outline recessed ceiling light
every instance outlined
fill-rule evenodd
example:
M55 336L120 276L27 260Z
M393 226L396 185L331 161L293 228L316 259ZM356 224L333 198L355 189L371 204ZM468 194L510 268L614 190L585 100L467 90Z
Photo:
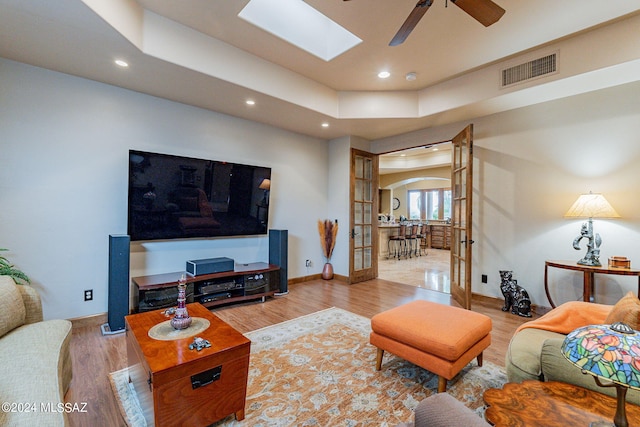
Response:
M327 128L329 127L329 123L324 122L324 123L321 124L322 127Z
M439 148L435 147L431 150L434 151L438 151L438 149Z
M250 99L248 99L247 101L246 99L246 104L251 106L254 105L255 105L255 101Z
M407 81L412 81L416 80L417 76L418 75L414 72L408 72L405 77Z
M390 72L386 71L382 71L378 73L378 77L382 79L385 79L391 76Z
M124 68L128 67L129 65L126 61L119 59L118 59L114 61L116 65L117 65Z

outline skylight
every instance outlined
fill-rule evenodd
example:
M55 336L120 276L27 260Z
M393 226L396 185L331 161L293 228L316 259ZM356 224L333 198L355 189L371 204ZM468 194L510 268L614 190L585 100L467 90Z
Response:
M238 16L252 24L328 62L343 53L362 42L362 40L303 1L299 0L251 0L242 10Z

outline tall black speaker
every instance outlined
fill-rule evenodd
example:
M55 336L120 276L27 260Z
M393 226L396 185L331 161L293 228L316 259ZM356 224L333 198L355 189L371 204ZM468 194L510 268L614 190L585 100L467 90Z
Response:
M102 325L102 334L115 334L125 331L125 321L124 317L129 314L129 281L130 259L130 237L127 235L109 235L109 258L108 281L108 324Z
M275 295L284 295L288 293L288 230L281 230L269 229L269 264L279 265L280 269L279 292Z

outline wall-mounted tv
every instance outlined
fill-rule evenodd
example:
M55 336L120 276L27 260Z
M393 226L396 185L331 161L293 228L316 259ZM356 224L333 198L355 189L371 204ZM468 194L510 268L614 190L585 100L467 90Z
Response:
M148 240L193 238L225 236L242 236L267 234L268 225L271 168L211 160L129 150L128 233L133 241Z

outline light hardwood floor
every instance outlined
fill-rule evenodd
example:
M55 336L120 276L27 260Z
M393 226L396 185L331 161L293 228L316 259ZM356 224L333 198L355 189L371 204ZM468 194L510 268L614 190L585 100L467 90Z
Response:
M315 280L291 285L288 295L269 299L264 303L248 303L213 309L213 313L240 331L244 333L331 307L338 307L369 318L377 313L417 299L427 300L452 305L449 295L412 286L377 279L350 286L342 282ZM86 402L87 412L70 414L71 426L125 426L110 388L108 373L127 367L126 347L124 334L102 337L99 326L74 327L71 345L73 368L73 378L70 389L65 398L66 402L77 403ZM484 360L504 367L505 353L510 339L517 327L529 319L501 311L502 300L483 297L474 297L472 310L491 316L493 323L492 344L484 353Z
M445 250L428 248L419 256L397 258L379 258L378 263L378 278L442 292L450 294L450 250Z

